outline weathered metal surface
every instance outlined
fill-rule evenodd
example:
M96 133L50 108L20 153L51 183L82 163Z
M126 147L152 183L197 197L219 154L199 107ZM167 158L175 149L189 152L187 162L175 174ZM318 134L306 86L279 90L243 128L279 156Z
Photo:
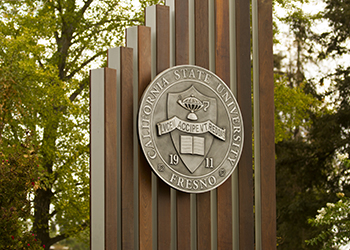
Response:
M237 76L237 98L239 103L242 108L242 113L245 124L245 145L238 168L239 180L239 249L254 249L254 221L253 184L253 168L252 137L252 128L251 83L251 72L250 21L250 15L247 14L250 12L250 3L244 0L236 0L236 46L237 54L236 58Z
M275 171L275 153L274 130L274 84L272 48L273 44L272 17L272 1L263 1L259 0L258 3L258 50L259 70L258 74L259 78L259 104L255 104L259 106L259 122L260 136L259 140L260 144L260 173L261 217L261 229L256 229L261 231L261 249L276 249L276 194Z
M139 153L138 161L139 173L138 179L139 183L139 190L138 188L139 195L138 199L139 203L139 238L140 250L145 250L152 249L152 227L149 225L152 225L152 195L151 172L148 166L148 164L143 156L140 148L138 153ZM138 63L143 67L139 67L138 78L138 100L141 101L141 96L144 91L151 80L151 28L144 26L138 26Z
M198 66L185 65L174 67L164 71L156 77L144 92L139 110L138 125L140 143L146 157L154 172L165 182L177 190L189 193L202 193L216 188L228 179L237 165L242 151L244 134L242 116L236 100L231 91L222 80L213 73Z
M195 3L195 64L204 68L209 69L209 5L208 0L196 0ZM211 249L211 244L212 240L211 233L211 209L210 192L205 192L207 193L198 194L196 207L197 223L196 227L197 231L197 247L202 250Z
M115 153L117 149L117 119L116 114L118 106L116 95L117 93L116 74L116 70L107 68L105 68L105 84L104 88L105 112L104 117L105 121L105 134L109 136L105 136L105 189L106 197L117 197L117 157ZM105 201L105 218L109 218L105 222L105 244L106 250L113 249L117 242L117 240L114 234L117 230L118 221L117 214L117 199L113 199L107 198Z

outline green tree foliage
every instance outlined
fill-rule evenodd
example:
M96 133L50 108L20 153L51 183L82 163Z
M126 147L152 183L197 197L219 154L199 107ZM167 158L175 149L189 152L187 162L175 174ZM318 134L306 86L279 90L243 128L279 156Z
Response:
M35 86L37 82L45 79L43 70L38 67L35 60L28 52L39 54L42 52L41 46L37 46L30 31L25 30L15 37L5 35L11 32L12 23L8 21L8 26L0 25L0 41L1 45L0 54L0 155L1 162L0 173L0 245L8 249L36 249L40 244L40 240L36 235L29 231L28 219L32 219L32 203L35 191L42 186L41 182L44 178L45 172L40 163L39 148L37 141L38 136L35 129L36 119L34 111L40 106L34 93L41 91L39 86ZM47 78L51 78L50 73Z
M325 229L320 232L320 234L312 239L306 241L310 245L317 245L321 247L321 249L338 249L339 247L348 243L350 236L350 232L349 228L350 226L349 213L350 199L343 194L345 193L337 193L336 195L340 198L337 202L333 203L327 203L325 207L323 207L317 211L318 213L315 218L309 220L309 223L313 226Z
M323 13L324 17L329 23L332 29L329 31L322 33L320 37L319 36L320 41L326 50L319 56L323 58L330 56L337 56L350 53L350 48L347 43L349 41L350 27L349 23L350 7L350 0L323 0L326 4L326 8Z
M293 138L279 142L276 146L277 162L276 166L277 173L278 227L279 236L284 239L279 249L320 249L320 245L306 245L304 241L308 239L316 237L326 230L331 230L331 224L313 224L319 227L312 227L306 223L309 219L314 217L319 209L327 203L335 203L337 199L335 193L344 192L348 197L349 193L349 165L340 158L349 156L349 137L348 133L349 129L349 87L344 85L347 78L337 82L334 78L334 87L332 92L328 92L324 95L331 95L333 99L329 106L322 107L316 112L310 112L311 125L307 130L305 136ZM321 245L329 240L335 240L329 237L323 238L324 242Z
M274 91L275 93L274 97L275 107L275 142L277 143L281 142L290 138L294 138L300 130L306 131L311 125L310 111L316 109L320 105L320 101L315 98L310 94L305 93L304 85L293 88L290 87L290 82L288 77L281 75L275 73L275 87Z
M30 143L31 139L29 134L20 146L16 145L6 148L2 148L0 155L0 222L1 228L0 241L0 245L4 249L12 250L19 249L28 249L32 250L43 249L36 235L28 230L28 223L23 219L31 218L31 198L35 190L39 188L40 178L40 173L38 164L38 157L35 153L35 148Z
M133 7L129 1L105 0L41 0L35 1L29 0L9 1L0 1L0 120L1 179L0 205L1 209L0 246L11 246L16 249L33 237L46 249L56 242L74 235L85 235L89 228L89 141L88 70L93 63L97 67L106 61L106 49L123 44L124 28L142 22L142 14L132 12ZM2 219L12 217L12 224ZM153 1L143 1L143 5Z
M305 63L319 59L324 59L330 56L336 57L350 52L346 44L349 37L349 1L326 1L327 7L323 12L311 17L305 14L298 8L291 10L288 17L283 20L288 24L294 37L297 52L292 64L284 65L284 70L278 71L286 76L290 83L283 86L290 86L292 96L299 91L302 95L306 94L312 102L305 99L300 99L305 105L300 114L294 113L295 109L283 106L278 110L280 104L276 103L277 127L276 132L282 126L281 132L285 131L285 136L276 144L277 206L279 249L319 249L323 246L327 249L333 249L333 243L343 243L347 236L344 230L347 224L342 224L348 216L342 216L342 223L336 213L331 215L336 209L342 207L335 193L345 193L345 197L349 197L349 165L342 159L349 157L350 102L349 98L350 90L350 68L340 66L332 73L316 79L306 79L304 73ZM329 22L332 30L319 35L313 33L311 27L320 18ZM331 82L330 87L323 93L319 93L318 87L323 86L325 82ZM335 226L339 229L342 233L334 234ZM317 215L321 219L321 213L325 220L312 219ZM277 116L285 111L284 120ZM321 54L314 49L322 46ZM294 121L302 121L293 127ZM280 96L277 88L276 95ZM313 223L308 225L308 220ZM344 204L346 198L342 198ZM321 210L328 203L327 207Z
M350 123L349 119L350 115L350 102L349 98L350 90L350 70L339 67L334 74L327 78L331 78L333 83L327 95L332 96L332 103L334 107L331 113L322 115L321 120L316 128L318 136L323 136L324 139L321 146L326 149L325 153L329 155L327 158L333 157L332 166L328 171L329 178L326 180L329 184L331 181L336 189L329 189L330 197L326 200L318 207L318 213L315 218L309 220L312 225L322 231L307 242L311 245L314 245L323 249L337 249L337 245L346 244L349 240L350 231L348 226L349 222L350 207L348 206L350 193L350 166L348 158L350 151L349 143L350 139ZM342 199L336 203L336 193ZM319 209L327 203L327 208Z
M281 6L288 7L288 15L279 20L288 25L294 40L290 50L295 52L283 56L293 56L288 58L287 63L274 63L281 66L275 70L279 73L279 77L275 78L275 100L276 154L277 158L276 162L277 206L277 225L278 249L313 249L306 245L305 240L317 234L307 222L308 218L314 216L315 212L322 203L322 200L328 199L325 185L327 178L327 174L319 165L323 160L322 152L318 149L313 137L313 128L321 112L326 112L326 109L322 109L322 97L316 94L315 87L305 76L305 65L313 60L312 53L314 44L313 39L314 35L311 28L318 16L312 16L303 12L299 4L292 1L284 1ZM284 59L281 55L275 58Z
M350 166L349 162L350 148L350 102L349 98L350 94L350 67L345 67L342 65L338 65L334 73L328 75L325 78L331 81L331 85L326 95L331 101L332 105L332 112L324 117L324 121L332 125L332 129L327 138L329 138L328 143L332 143L333 152L337 156L333 166L333 172L330 176L330 180L334 180L334 175L341 175L337 183L341 192L337 192L337 197L341 199L336 201L336 192L332 192L332 197L327 204L324 203L319 207L326 206L318 210L318 214L313 218L309 220L311 225L322 230L319 234L308 241L309 245L316 245L325 249L336 249L341 245L348 243L350 238L349 219L350 210L349 203L350 192L349 173ZM324 18L330 23L331 31L320 35L319 39L325 50L319 55L322 59L330 56L336 58L345 54L350 55L350 50L348 45L350 38L350 30L349 26L350 20L350 1L346 0L325 0L326 8L324 12Z

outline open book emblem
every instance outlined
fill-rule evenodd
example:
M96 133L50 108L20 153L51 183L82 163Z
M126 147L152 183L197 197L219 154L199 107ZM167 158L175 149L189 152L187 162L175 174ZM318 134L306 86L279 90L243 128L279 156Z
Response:
M195 87L192 86L183 92L173 93L168 93L167 102L167 114L168 120L157 123L158 135L162 135L167 133L171 133L171 138L175 148L184 164L191 173L195 172L204 160L212 145L214 138L225 141L226 130L221 128L216 125L217 121L217 101L215 98L207 96L199 92Z

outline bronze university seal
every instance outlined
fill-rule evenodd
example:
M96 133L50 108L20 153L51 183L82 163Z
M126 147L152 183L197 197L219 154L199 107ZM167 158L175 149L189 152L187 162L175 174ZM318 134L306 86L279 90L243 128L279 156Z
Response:
M164 181L173 188L190 193L199 193L211 190L219 186L232 174L238 163L242 151L244 134L242 116L237 102L231 91L223 81L213 73L201 67L190 65L182 65L167 69L161 73L152 81L143 94L138 115L138 126L139 138L143 152L154 172Z

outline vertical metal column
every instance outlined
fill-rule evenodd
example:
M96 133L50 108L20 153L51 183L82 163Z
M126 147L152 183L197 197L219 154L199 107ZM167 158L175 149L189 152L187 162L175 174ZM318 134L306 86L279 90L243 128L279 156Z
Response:
M152 194L151 171L139 147L137 137L134 138L137 148L134 147L134 180L129 182L134 184L134 219L135 229L134 233L135 249L152 249L152 221ZM129 98L129 103L133 102L134 113L137 113L138 103L143 92L151 80L151 28L143 26L138 26L127 29L127 45L133 49L133 72L129 72L129 75L133 75L133 90L131 90L127 93L121 93L125 98ZM109 50L109 55L108 66L113 67L120 68L123 61L121 61L118 51L124 50L122 48L117 48ZM130 128L137 126L133 124ZM116 63L114 58L118 58ZM130 122L132 120L130 116L129 118ZM143 126L147 126L146 122Z
M116 98L117 92L116 75L116 71L105 67L104 69L92 70L90 74L91 84L90 100L91 130L90 138L91 142L91 164L95 167L90 169L91 179L90 185L91 189L91 234L95 236L91 238L91 245L92 249L113 249L117 242L117 228L118 224L117 211L117 156L116 152L117 148L117 106Z
M272 18L272 1L253 0L252 4L253 18L253 33L254 89L254 120L255 124L254 128L255 140L255 187L256 227L256 249L276 249L276 211L275 168L275 154L274 131L274 90L272 46L273 45Z
M189 0L176 0L175 3L175 65L189 64L189 57L190 53L189 48ZM191 231L190 194L185 193L181 192L177 192L177 208L176 212L177 224L177 249L191 249Z
M119 128L118 136L119 135L118 145L120 152L114 151L115 158L118 154L119 159L115 159L115 163L119 162L119 166L115 166L115 170L119 176L116 181L118 184L118 191L115 195L105 196L110 200L114 200L118 203L114 205L118 210L119 223L117 228L118 236L113 238L118 239L117 244L113 244L113 248L117 246L124 248L133 248L138 243L135 238L137 227L135 212L136 203L135 205L134 170L134 145L135 146L133 125L134 121L133 84L133 50L130 48L117 48L108 50L108 66L117 70L116 91L118 88L119 96L114 96L115 100L118 104L119 109L115 111L115 116L119 118L118 123L114 125L116 130ZM108 138L113 136L108 134ZM120 117L116 116L119 112Z
M164 70L170 67L170 33L169 29L170 25L169 12L169 7L158 5L146 8L146 25L151 27L152 31L152 38L153 50L152 52L154 60L152 62L152 66L154 74L158 74ZM157 207L156 209L157 217L153 218L156 222L155 229L157 233L154 249L171 249L171 244L173 240L171 236L171 188L162 181L154 177L152 180L153 185L156 185L156 193L157 197L156 201ZM152 74L152 78L156 77Z
M128 48L115 48L108 51L108 68L95 70L90 72L91 129L91 249L154 249L189 249L194 250L213 249L276 249L276 243L274 127L272 33L272 1L252 0L253 34L254 118L255 156L255 229L254 224L252 140L251 73L250 40L250 3L244 0L166 0L166 6L159 5L148 7L146 11L146 25L151 27L140 26L128 28L126 34ZM182 64L194 64L213 71L230 86L238 101L242 112L245 134L243 151L238 167L230 178L215 190L200 194L189 194L176 191L157 178L152 172L139 147L136 132L136 116L141 95L154 77L167 68Z
M252 126L251 75L250 41L250 2L243 0L236 0L236 63L237 85L237 97L241 110L244 122L244 129L245 133L244 137L244 145L239 165L238 165L239 199L239 243L240 249L254 249L254 229L253 188L252 143Z
M139 160L139 179L138 177L139 185L139 226L140 250L147 250L152 249L152 187L151 178L152 174L147 162L142 153L140 147L138 156ZM148 27L140 26L138 30L138 63L139 67L138 76L138 101L140 101L142 94L150 82L151 80L151 29Z
M209 69L209 8L209 4L208 0L196 0L195 3L195 46L195 64L204 68ZM197 231L197 249L211 249L211 205L210 192L205 193L199 194L196 195L197 201L196 207L197 219L196 217L197 225L196 224Z
M158 230L158 249L170 249L173 241L171 238L171 188L166 184L162 181L158 179L157 192L158 197L157 204L158 216L157 220ZM156 74L160 73L164 70L170 67L170 50L169 11L169 7L157 5L156 8L156 39L157 43L156 58Z
M230 57L229 22L229 0L215 0L215 39L216 37L215 46L215 72L226 84L230 85ZM218 212L217 219L217 235L218 239L217 244L218 249L231 249L233 244L232 237L232 187L231 180L232 182L232 176L217 188L217 208Z
M90 127L90 140L91 146L90 163L92 167L90 169L90 192L91 196L90 203L90 215L91 219L90 230L91 235L90 240L91 249L105 249L105 204L104 193L105 195L104 182L105 175L104 152L104 133L105 135L104 121L104 69L97 69L90 72L90 120L91 118Z
M121 98L120 102L121 108L121 164L121 190L122 194L121 199L121 231L122 249L133 249L135 245L134 235L135 231L135 226L134 219L136 216L134 213L134 177L134 144L137 143L134 139L135 132L133 128L134 126L134 117L133 88L133 51L129 48L121 48Z

